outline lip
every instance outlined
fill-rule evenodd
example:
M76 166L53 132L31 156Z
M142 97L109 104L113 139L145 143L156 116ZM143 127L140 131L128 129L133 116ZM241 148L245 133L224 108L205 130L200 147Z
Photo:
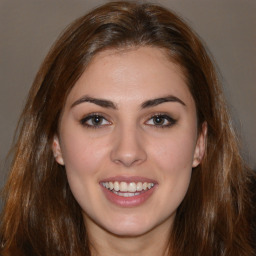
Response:
M145 203L153 194L158 186L157 182L154 180L143 177L135 176L130 177L124 176L117 176L113 177L110 177L106 179L100 181L100 185L103 192L106 198L112 203L120 207L134 207L139 206ZM129 182L144 182L155 183L154 187L150 189L145 191L141 191L139 195L137 195L130 197L126 197L120 196L112 192L106 188L101 184L104 182L109 182L111 181L116 181L120 182L123 181L128 183Z

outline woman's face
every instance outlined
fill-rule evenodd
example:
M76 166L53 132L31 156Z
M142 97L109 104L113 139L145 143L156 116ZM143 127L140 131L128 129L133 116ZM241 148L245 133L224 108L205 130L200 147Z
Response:
M60 123L59 137L55 137L53 147L57 162L65 166L68 180L72 193L81 207L88 232L105 232L125 236L136 236L159 230L170 229L177 209L186 194L190 181L192 168L199 164L204 152L204 133L198 136L196 110L194 101L185 82L185 79L179 67L168 60L163 51L156 48L142 47L137 49L120 51L109 50L98 53L72 89L67 99Z

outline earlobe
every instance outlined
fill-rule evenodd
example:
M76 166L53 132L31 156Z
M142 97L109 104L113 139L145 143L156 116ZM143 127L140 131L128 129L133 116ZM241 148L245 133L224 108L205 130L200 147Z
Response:
M195 149L194 156L193 160L192 167L197 167L201 162L203 158L205 151L207 140L207 124L205 121L202 125L202 130L197 139L197 144Z
M65 165L61 150L60 145L59 139L57 135L55 135L53 140L52 147L53 154L55 159L57 163L61 165Z

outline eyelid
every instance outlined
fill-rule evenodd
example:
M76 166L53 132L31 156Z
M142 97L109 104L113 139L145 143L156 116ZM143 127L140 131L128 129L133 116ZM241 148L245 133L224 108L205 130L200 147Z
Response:
M167 128L173 126L177 121L177 120L173 118L170 114L164 113L155 113L157 114L150 115L150 117L146 120L145 124L151 126L155 128ZM163 118L168 121L168 124L158 124L160 125L154 124L148 124L148 122L154 118L157 117Z
M85 116L81 118L79 122L80 122L81 125L86 127L89 128L101 128L112 124L112 122L108 120L110 119L104 116L106 115L101 113L95 112L92 113L86 114ZM107 124L92 125L85 123L95 117L99 117L107 121L109 123Z
M93 112L88 114L87 114L80 119L79 122L82 126L84 126L88 128L103 128L112 124L113 124L109 117L106 117L106 114L101 113L97 112ZM173 118L170 114L166 113L153 113L155 114L150 114L144 123L146 125L156 128L167 128L173 126L177 121L177 120ZM87 123L88 121L94 119L92 118L98 117L104 120L105 123L102 124L102 122L98 124L91 124ZM150 121L154 119L154 118L158 117L166 120L164 121L168 123L161 124L161 123L158 124L154 123L150 124Z

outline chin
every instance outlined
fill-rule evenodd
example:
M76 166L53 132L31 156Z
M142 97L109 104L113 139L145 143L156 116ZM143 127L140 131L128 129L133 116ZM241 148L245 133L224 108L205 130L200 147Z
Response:
M124 237L136 237L141 236L145 234L150 231L150 229L145 227L133 227L129 226L131 227L116 227L112 229L108 229L107 231L115 235L115 236Z
M134 219L126 219L115 221L113 226L113 223L110 223L104 227L108 232L113 234L117 236L128 237L133 237L140 236L145 234L154 228L154 226L158 226L156 225L150 224L149 225L150 221L145 219L145 216L144 218Z

